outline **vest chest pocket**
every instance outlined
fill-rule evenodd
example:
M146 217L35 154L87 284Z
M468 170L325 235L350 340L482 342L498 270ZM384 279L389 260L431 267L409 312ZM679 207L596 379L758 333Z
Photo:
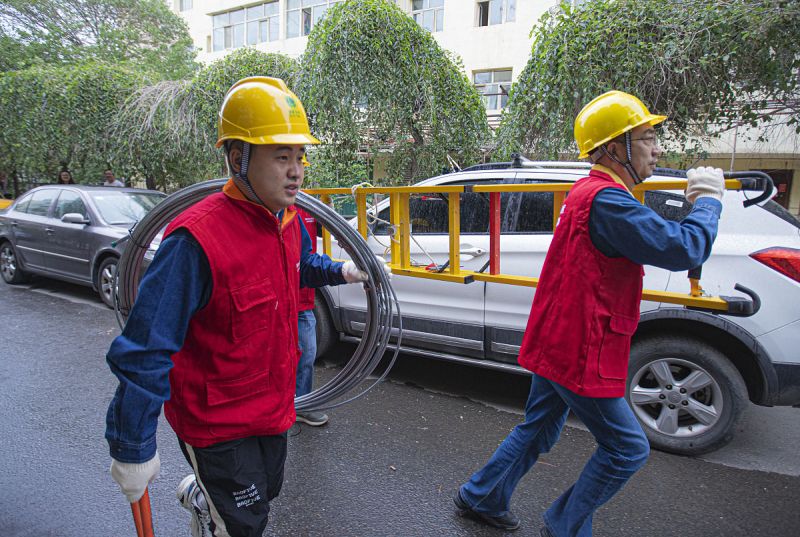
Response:
M604 334L599 354L598 371L600 377L608 379L625 379L627 375L631 339L638 326L638 319L617 315L610 317L607 329Z
M278 307L278 301L269 279L265 279L239 288L231 292L231 318L232 336L234 341L240 340L255 332L269 328L276 316L276 311Z

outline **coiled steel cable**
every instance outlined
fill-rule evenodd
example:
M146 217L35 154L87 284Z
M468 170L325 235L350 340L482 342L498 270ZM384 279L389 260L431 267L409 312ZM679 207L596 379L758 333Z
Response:
M402 324L397 297L380 261L376 257L358 232L333 210L310 195L300 192L295 203L310 214L336 237L340 244L359 268L367 273L369 278L363 285L367 301L367 315L364 333L353 355L334 378L311 392L295 400L296 410L305 411L330 409L350 402L361 396L385 378L397 359L401 342ZM123 328L136 297L138 286L141 279L144 256L149 246L158 233L181 212L208 196L221 190L227 180L219 179L191 185L169 196L146 215L130 232L126 238L129 242L118 264L115 307L119 324ZM381 362L392 334L397 336L396 347L389 364L379 378L356 395L345 400L340 400L367 379ZM396 319L398 328L392 328Z

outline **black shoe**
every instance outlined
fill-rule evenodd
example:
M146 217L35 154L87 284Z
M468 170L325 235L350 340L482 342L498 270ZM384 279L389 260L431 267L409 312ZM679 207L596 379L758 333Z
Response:
M467 516L487 525L504 530L511 531L518 529L520 525L520 520L510 511L503 515L494 516L478 512L472 509L462 498L459 490L453 500L461 516Z

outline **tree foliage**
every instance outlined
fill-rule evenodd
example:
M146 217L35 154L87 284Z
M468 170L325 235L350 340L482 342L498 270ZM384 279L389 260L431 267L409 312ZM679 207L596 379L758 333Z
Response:
M393 3L386 0L346 0L330 9L312 31L302 61L303 68L297 91L313 118L312 130L328 147L314 156L311 173L334 178L337 183L351 183L354 179L340 177L338 170L350 170L359 165L359 153L371 161L382 152L389 157L388 170L394 181L411 181L439 173L449 155L461 164L473 164L480 156L480 148L489 132L485 113L479 96L462 71L460 63L439 47L433 37Z
M112 63L123 62L130 63L140 69L148 69L166 78L179 78L189 76L195 69L193 45L185 22L171 11L164 0L4 0L0 5L0 70L4 71L24 69L33 65L74 63L96 60Z
M25 70L0 73L0 124L5 125L0 131L0 169L44 182L54 181L58 170L63 166L70 167L77 181L87 183L100 182L103 170L108 166L114 143L109 137L110 128L120 107L142 82L142 76L124 67L91 62L82 65L33 67Z
M557 158L560 152L575 151L572 136L573 121L582 106L601 93L615 88L639 96L654 112L670 116L664 130L674 149L688 151L713 135L741 124L762 127L783 123L800 128L800 3L774 0L594 0L573 9L568 2L544 14L534 30L531 58L511 91L508 107L498 132L499 153L505 155L518 150L539 158Z
M147 179L149 188L157 186L168 190L225 174L222 152L214 147L217 137L217 115L226 92L236 81L249 76L270 76L284 79L291 87L297 74L298 66L296 61L284 55L265 53L249 48L237 50L197 72L192 79L184 81L164 81L142 87L129 99L115 120L112 136L117 142L116 160L134 163L137 171Z

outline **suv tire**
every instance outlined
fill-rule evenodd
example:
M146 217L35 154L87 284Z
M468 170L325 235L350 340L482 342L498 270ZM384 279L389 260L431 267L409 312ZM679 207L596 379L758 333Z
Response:
M338 335L332 320L331 315L325 302L319 295L315 295L315 305L313 310L316 321L316 330L317 348L316 359L325 355L336 341Z
M115 309L115 300L116 288L115 290L116 276L115 278L118 262L118 258L112 256L104 259L99 266L96 275L96 288L103 303L110 308Z
M6 241L0 244L0 275L7 284L17 284L25 282L29 276L19 267L19 260L13 247L10 242Z
M635 341L632 347L626 393L626 398L643 428L652 447L659 450L683 455L698 455L712 451L725 445L733 438L737 424L748 402L748 393L741 375L723 353L706 343L695 339L673 336L657 336Z

